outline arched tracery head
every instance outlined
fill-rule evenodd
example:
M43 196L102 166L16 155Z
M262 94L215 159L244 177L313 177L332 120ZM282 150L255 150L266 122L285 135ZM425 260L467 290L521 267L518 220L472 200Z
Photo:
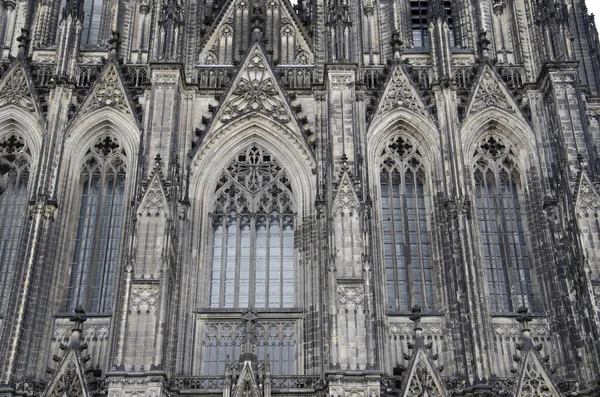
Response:
M31 162L31 154L30 150L22 136L16 133L10 133L0 137L0 154L5 155L12 155L16 156L13 165L13 169L12 173L20 169L26 168L28 169Z
M386 284L387 305L389 310L407 314L414 305L418 305L430 313L434 309L431 247L427 215L429 211L429 196L422 156L417 145L406 135L397 134L387 141L380 155L379 179L383 244Z
M214 201L214 213L228 213L233 211L237 213L269 213L274 210L283 213L293 213L293 196L290 181L281 165L268 151L257 145L252 145L239 152L223 171L218 181Z
M504 180L511 179L517 182L519 179L519 170L515 153L512 147L504 141L501 137L496 134L490 134L481 139L474 154L474 162L475 178L483 178L484 174L488 179L497 176Z
M424 177L423 161L421 154L416 145L408 138L401 135L397 135L389 140L386 144L381 154L381 171L386 171L391 172L395 170L400 173L404 173L406 171L410 171L418 175L419 179Z

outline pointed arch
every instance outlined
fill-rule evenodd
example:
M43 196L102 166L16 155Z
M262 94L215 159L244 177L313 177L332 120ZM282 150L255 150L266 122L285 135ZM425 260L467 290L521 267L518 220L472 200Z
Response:
M439 157L442 150L440 142L441 136L437 127L432 121L413 111L405 109L399 108L388 112L371 124L367 133L368 157L371 161L376 163L377 157L389 139L391 134L395 132L401 131L413 141L420 149L424 158L426 158L428 164L432 164L439 161ZM438 169L441 167L431 167L431 169Z
M21 136L26 142L28 147L31 151L31 157L34 162L32 169L35 168L41 152L43 132L44 128L40 124L40 120L32 113L13 105L0 108L0 135L13 131Z
M61 202L65 203L61 218L65 231L61 236L63 249L60 257L63 263L69 263L70 267L65 266L61 271L60 281L67 293L60 297L63 309L70 310L81 304L91 313L111 313L112 296L117 278L117 268L123 255L123 231L127 221L128 200L134 193L138 156L141 134L135 123L122 113L110 108L103 108L95 111L68 130L63 155L65 162L61 167L61 182L66 188L61 190Z
M66 157L80 163L85 153L78 149L82 147L88 147L98 135L108 131L115 135L124 146L124 150L127 155L128 162L137 162L137 158L142 132L136 122L133 118L113 108L105 107L96 110L88 114L78 122L68 127L64 150ZM128 163L128 166L134 166L134 163Z
M435 306L433 292L433 244L431 222L434 191L433 182L440 176L432 174L440 172L441 151L440 138L436 128L431 122L420 115L404 109L396 109L379 119L368 134L369 171L376 210L375 212L376 230L380 230L378 249L382 280L386 282L385 299L388 311L407 314L414 305L418 305L428 312L434 312Z
M15 106L11 105L0 109L0 154L11 154L16 156L13 167L6 176L6 190L0 197L0 315L5 312L15 280L18 256L26 227L27 211L29 199L33 186L35 171L41 149L42 139L41 128L36 117L31 113Z
M535 164L536 154L536 138L534 132L526 122L518 117L504 110L495 108L491 108L484 112L481 112L467 119L462 126L461 131L461 135L463 147L463 152L467 158L475 152L478 142L482 136L492 133L501 134L508 144L517 150L516 156L522 169L528 169L533 166L538 166Z
M224 168L231 156L251 143L255 143L263 147L275 156L289 173L290 181L296 202L296 206L299 216L307 216L311 211L311 205L316 195L316 178L314 174L316 163L313 153L307 147L305 141L287 127L273 121L265 116L257 114L251 114L241 119L227 125L212 133L206 142L202 143L191 162L190 177L190 196L193 201L195 210L201 205L202 195L194 192L214 191L217 181L214 170Z

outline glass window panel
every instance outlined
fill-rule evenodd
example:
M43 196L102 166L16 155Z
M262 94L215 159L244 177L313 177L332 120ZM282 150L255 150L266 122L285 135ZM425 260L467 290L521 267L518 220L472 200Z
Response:
M273 157L260 147L252 145L237 155L223 171L214 196L217 213L225 207L231 210L231 216L244 213L239 231L240 237L225 239L226 260L225 282L219 284L225 286L219 290L220 297L210 293L210 307L293 307L295 294L294 283L294 223L291 187L285 172ZM215 278L219 273L215 271L216 250L213 242L213 266L211 283L216 284ZM236 269L233 275L229 272L231 268Z
M414 156L416 150L413 145L399 136L388 145L388 156L384 161L385 165L394 165L393 171L381 170L380 183L382 195L381 205L384 252L388 306L391 311L409 312L414 305L420 305L425 312L433 310L433 296L429 232L426 216L426 190L423 183L425 179L419 166L420 160Z
M69 286L67 292L66 310L70 311L81 304L89 313L106 313L111 311L116 268L118 263L125 203L125 189L126 175L123 165L122 152L117 140L109 136L102 136L90 149L84 164L80 179L79 212ZM104 148L102 144L109 145Z
M29 171L26 158L22 157L18 157L15 161L15 166L8 174L6 178L6 189L0 198L0 314L5 314L14 282L15 272L15 266L19 249L19 244L23 228L26 222L26 212L28 205L28 194L27 189L29 178Z
M519 177L517 173L504 167L505 161L493 153L486 153L485 157L480 158L476 163L486 168L477 168L474 174L475 186L475 199L479 221L488 286L491 311L500 313L514 311L520 306L524 305L533 310L533 292L529 270L529 260L523 225L519 194L519 188L517 184Z

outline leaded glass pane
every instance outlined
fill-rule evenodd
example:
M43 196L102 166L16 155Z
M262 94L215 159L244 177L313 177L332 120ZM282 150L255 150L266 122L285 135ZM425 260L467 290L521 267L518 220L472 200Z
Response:
M222 173L215 194L213 220L213 235L210 307L239 307L278 308L294 306L294 221L291 186L285 172L276 160L265 150L257 146L253 145L238 154ZM227 213L227 224L223 225L222 219Z
M475 197L483 247L483 259L485 265L491 312L503 313L516 311L518 307L523 306L533 309L533 291L528 252L523 224L519 193L519 175L510 150L497 137L488 137L483 140L476 155L476 167L474 173Z
M95 45L98 43L102 11L103 0L84 0L84 17L81 41L81 45Z
M424 175L418 150L407 140L402 137L397 137L390 141L382 154L384 159L380 171L381 205L383 236L383 247L388 305L389 310L399 312L409 312L413 306L419 305L426 311L433 310L433 294L429 232L427 218L427 191L424 181Z
M71 310L80 305L92 313L103 313L111 311L112 295L118 258L124 207L126 174L122 154L117 140L111 137L101 137L88 152L81 176L81 190L79 213L69 288L68 288L66 309Z
M0 153L17 155L13 167L6 176L6 190L0 197L0 314L5 314L9 298L15 279L16 264L23 228L26 223L26 212L28 204L29 161L29 152L22 138L16 135L9 135L0 140Z

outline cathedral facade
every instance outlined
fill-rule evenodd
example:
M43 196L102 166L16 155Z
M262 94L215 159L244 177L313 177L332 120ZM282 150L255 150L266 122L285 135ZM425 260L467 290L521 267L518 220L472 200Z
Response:
M12 163L0 201L0 396L233 397L600 396L600 45L596 28L583 0L2 0L0 10L0 154Z

